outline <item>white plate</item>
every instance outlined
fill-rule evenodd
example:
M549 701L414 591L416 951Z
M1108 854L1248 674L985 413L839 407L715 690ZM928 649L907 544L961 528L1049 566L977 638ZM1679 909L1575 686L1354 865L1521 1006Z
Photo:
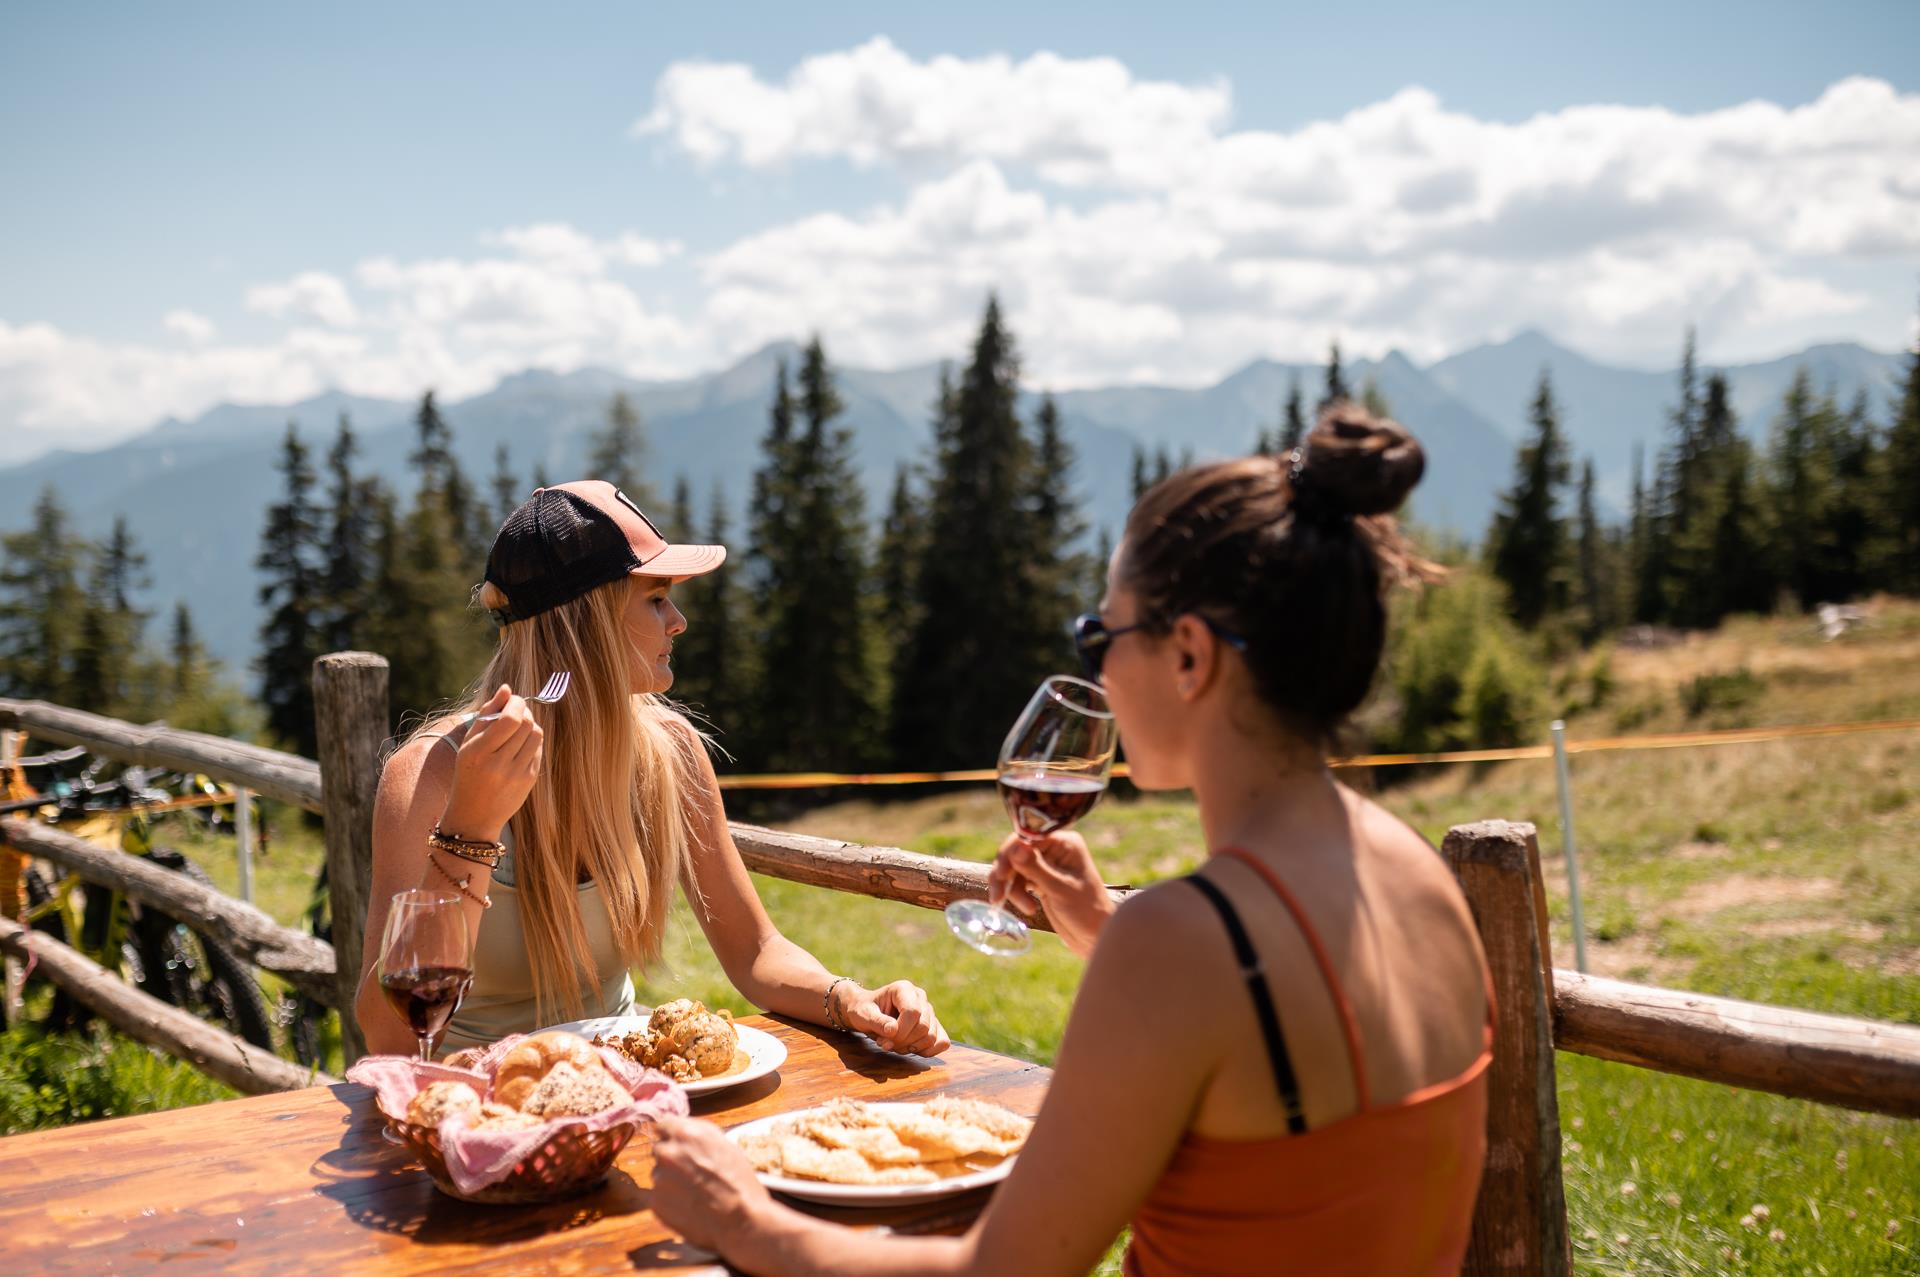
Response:
M748 1026L735 1024L739 1047L748 1057L747 1067L738 1072L679 1084L690 1095L697 1096L729 1088L760 1078L777 1070L787 1057L787 1049L779 1039L763 1031ZM650 1008L636 1008L635 1014L581 1020L555 1025L553 1029L571 1031L591 1038L640 1032L648 1027Z
M1005 1180L1017 1158L1016 1154L989 1168L927 1183L887 1185L851 1185L793 1178L769 1173L757 1173L766 1188L798 1199L838 1206L882 1206L906 1204L950 1196ZM725 1133L735 1141L766 1132L774 1124L790 1120L818 1110L812 1108L756 1119L731 1128ZM881 1111L911 1107L908 1102L869 1102L869 1107Z

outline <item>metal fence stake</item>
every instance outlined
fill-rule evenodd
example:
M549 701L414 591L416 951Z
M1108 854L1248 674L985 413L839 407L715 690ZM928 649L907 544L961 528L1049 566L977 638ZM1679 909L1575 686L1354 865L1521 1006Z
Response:
M1563 720L1553 720L1551 728L1556 766L1559 803L1569 891L1569 899L1574 941L1576 970L1587 973L1582 904L1576 844L1572 815L1571 790L1565 742L1565 725Z

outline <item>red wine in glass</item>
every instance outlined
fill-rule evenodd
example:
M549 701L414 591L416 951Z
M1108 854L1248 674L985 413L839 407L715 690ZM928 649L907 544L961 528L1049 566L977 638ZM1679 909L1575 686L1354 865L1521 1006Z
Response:
M400 1016L407 1021L418 1039L429 1042L439 1037L466 994L472 978L471 968L444 966L427 966L402 969L381 975L380 985L389 1003Z
M472 978L469 934L464 907L460 897L427 888L398 892L392 898L385 925L378 971L380 985L391 1006L409 1025L418 1040L420 1060L431 1060L434 1041L445 1029L465 995Z
M1042 836L1069 826L1090 811L1106 788L1105 780L1097 776L1024 768L1000 773L997 786L1017 832L1030 836Z
M1012 726L1000 750L998 786L1018 836L1036 840L1066 828L1090 811L1105 789L1117 743L1115 723L1101 687L1082 679L1061 675L1045 680ZM950 929L963 943L991 956L1017 956L1031 947L1030 929L1016 915L988 901L964 900L951 903L944 912Z

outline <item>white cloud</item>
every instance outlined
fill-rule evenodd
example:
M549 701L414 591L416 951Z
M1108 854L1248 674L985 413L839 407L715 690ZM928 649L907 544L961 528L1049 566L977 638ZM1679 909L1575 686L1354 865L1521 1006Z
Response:
M175 309L167 312L162 319L163 328L194 346L206 345L216 334L216 328L211 320L195 312L185 309Z
M1096 184L1111 176L1156 172L1184 152L1207 143L1228 116L1231 98L1225 84L1197 87L1136 80L1125 65L1111 58L1067 59L1043 52L1016 64L1002 55L969 60L943 56L916 62L882 36L851 50L807 58L779 85L764 83L745 65L694 61L671 65L656 85L654 110L632 127L636 136L664 135L705 163L733 160L762 169L802 158L842 156L864 165L902 161L951 162L975 157L1038 165L1054 180Z
M527 366L603 365L650 377L709 369L770 339L820 330L836 360L874 367L963 355L987 291L999 290L1034 382L1059 387L1125 380L1206 382L1257 356L1318 357L1335 333L1357 355L1398 347L1425 359L1534 323L1600 357L1665 363L1686 324L1698 322L1707 359L1756 357L1842 334L1892 346L1908 335L1920 246L1920 98L1871 79L1843 80L1803 106L1758 102L1689 115L1656 108L1598 105L1551 111L1514 124L1476 120L1420 87L1290 132L1232 128L1228 86L1145 81L1112 59L912 57L882 40L806 60L777 82L736 64L677 63L656 84L653 110L634 129L707 165L763 170L834 159L897 173L897 187L872 207L821 209L695 249L634 230L601 237L559 220L513 226L482 236L475 252L408 259L372 254L340 274L311 270L245 290L245 306L276 324L251 344L226 340L195 311L169 311L162 345L113 344L35 323L0 324L0 422L22 427L0 447L0 461L40 446L108 441L165 413L191 414L223 399L290 401L329 386L408 398L427 386L464 396ZM705 285L698 300L677 307L650 290L665 277Z
M250 310L277 318L309 319L340 328L352 327L358 320L358 314L343 282L336 276L321 271L306 271L282 283L258 285L248 290L245 303Z

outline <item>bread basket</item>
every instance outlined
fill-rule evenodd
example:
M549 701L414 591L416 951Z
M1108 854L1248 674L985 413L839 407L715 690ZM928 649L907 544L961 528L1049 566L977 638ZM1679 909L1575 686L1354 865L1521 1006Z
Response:
M583 1120L572 1120L556 1124L546 1140L519 1161L501 1181L465 1192L457 1187L448 1169L438 1129L405 1121L390 1121L390 1127L420 1160L440 1191L460 1200L493 1204L528 1204L559 1200L589 1192L606 1180L614 1162L639 1127L639 1122L626 1122L600 1130L589 1130Z
M467 1068L394 1056L367 1056L348 1069L347 1080L374 1087L377 1107L394 1136L419 1159L440 1191L460 1200L496 1204L525 1204L558 1200L590 1191L605 1180L617 1156L640 1129L657 1116L686 1114L686 1096L671 1079L604 1048L594 1048L632 1102L582 1117L559 1117L537 1125L502 1132L464 1125L458 1116L434 1126L408 1120L409 1104L418 1091L433 1082L458 1082L484 1098L490 1094L495 1064L520 1037L502 1039Z

